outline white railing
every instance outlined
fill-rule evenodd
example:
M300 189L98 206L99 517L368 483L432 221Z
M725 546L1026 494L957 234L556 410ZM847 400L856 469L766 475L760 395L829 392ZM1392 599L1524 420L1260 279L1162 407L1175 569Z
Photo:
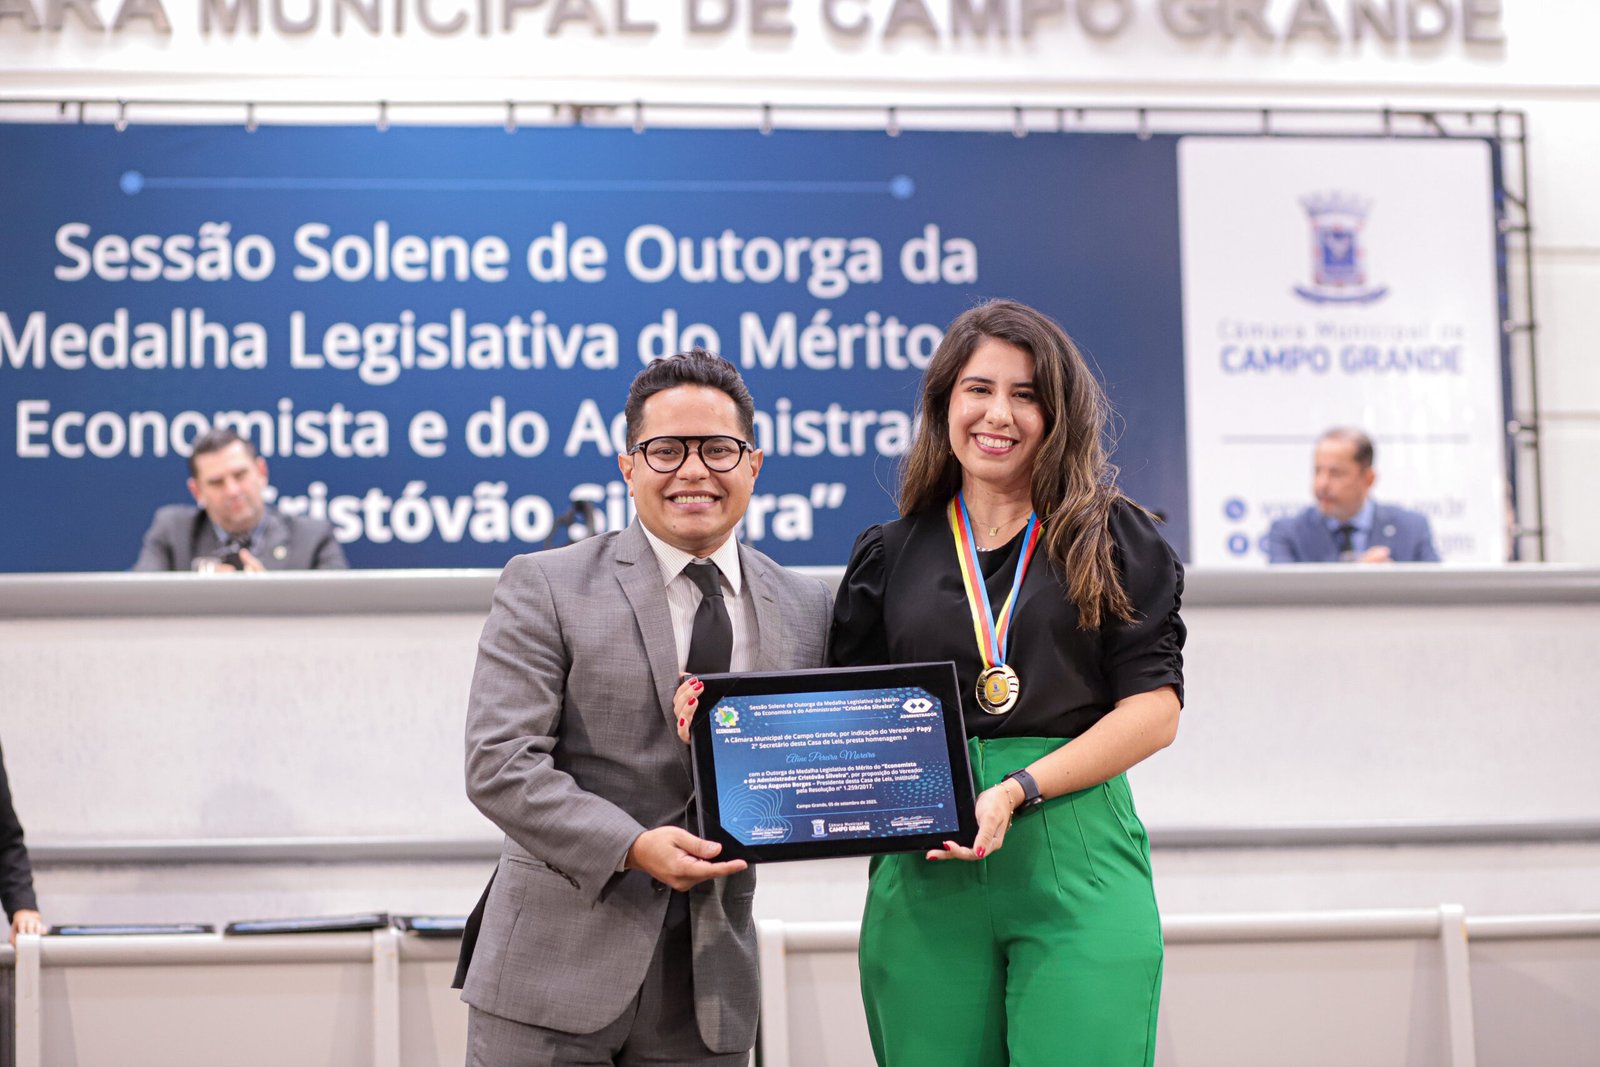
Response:
M457 1021L464 1040L464 1011L436 975L429 979L427 1007L402 996L402 964L447 964L456 958L456 939L425 939L385 928L374 932L264 936L178 935L107 937L19 937L15 953L0 943L0 967L14 965L15 1067L40 1067L61 1061L49 1043L71 1037L47 1025L46 972L129 967L273 967L286 964L354 964L370 966L370 1022L370 1043L372 1067L402 1067L403 1063L455 1063L451 1036L438 1054L405 1046L405 1013L426 1012ZM1477 1067L1470 944L1554 941L1594 942L1594 953L1578 952L1585 965L1600 972L1600 914L1468 918L1458 905L1421 909L1168 916L1162 924L1170 959L1180 958L1188 946L1302 945L1297 961L1313 960L1317 942L1409 942L1437 945L1440 976L1441 1045L1437 1062L1453 1067ZM854 954L858 943L859 923L762 920L758 925L762 988L761 1062L767 1067L793 1067L797 1037L804 1046L812 1035L792 1030L790 1005L809 991L790 981L791 957L815 954ZM75 1025L95 1026L92 1007L55 1004L55 1019L76 1018ZM51 996L72 999L73 984L59 980L48 986ZM362 1008L362 995L340 1005L345 1016ZM1184 995L1181 982L1172 981L1168 992L1173 999ZM1420 1000L1408 1010L1433 1014ZM139 1048L140 1034L129 1033L130 1048Z
M459 940L413 937L391 927L363 933L226 936L219 934L46 937L19 935L14 953L15 1027L15 1067L38 1067L57 1062L43 1045L43 972L46 968L251 965L342 963L371 964L373 1067L401 1067L400 962L455 961ZM7 951L0 945L0 966Z
M1163 938L1168 946L1399 940L1438 943L1442 964L1448 1067L1477 1067L1469 946L1471 940L1595 939L1600 953L1600 914L1468 918L1461 906L1445 904L1433 909L1412 909L1169 916L1163 919ZM788 956L813 953L854 953L858 946L858 922L791 922L765 919L758 924L762 988L761 1061L765 1067L792 1067L792 1037L789 1022Z

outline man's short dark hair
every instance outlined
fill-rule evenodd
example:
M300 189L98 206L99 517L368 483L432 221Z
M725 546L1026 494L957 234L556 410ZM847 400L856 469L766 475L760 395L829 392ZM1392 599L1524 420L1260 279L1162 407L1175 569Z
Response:
M214 427L201 434L193 443L188 461L188 470L191 478L197 477L197 468L196 457L210 453L220 452L236 443L242 443L250 459L254 460L258 455L257 449L250 441L231 428L225 427Z
M1332 440L1348 444L1353 447L1355 461L1361 469L1370 469L1373 465L1375 452L1373 443L1369 435L1358 429L1347 427L1335 427L1327 430L1319 437L1319 442Z
M653 361L638 373L631 384L625 408L627 447L632 448L637 442L645 401L655 394L683 385L701 385L721 390L735 402L746 441L754 446L754 401L737 369L728 361L697 346L691 351Z

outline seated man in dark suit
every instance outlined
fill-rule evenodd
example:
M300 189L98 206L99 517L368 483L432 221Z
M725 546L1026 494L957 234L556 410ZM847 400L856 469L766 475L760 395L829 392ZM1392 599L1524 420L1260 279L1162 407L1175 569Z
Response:
M231 429L215 428L195 440L188 462L190 476L187 485L198 506L175 505L159 508L145 537L134 571L238 570L243 571L345 568L347 563L327 521L289 516L265 505L262 494L268 479L266 464L252 444ZM195 560L207 561L197 569Z
M1316 445L1313 488L1317 503L1299 514L1273 522L1267 539L1270 563L1384 562L1439 562L1428 519L1421 513L1375 502L1369 494L1376 477L1373 444L1368 435L1356 429L1336 428L1323 433Z

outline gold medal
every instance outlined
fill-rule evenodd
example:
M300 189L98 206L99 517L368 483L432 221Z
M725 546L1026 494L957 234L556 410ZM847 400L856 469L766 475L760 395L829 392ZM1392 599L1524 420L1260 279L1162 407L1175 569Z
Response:
M977 554L976 543L962 496L958 494L947 507L947 517L952 533L981 662L985 665L977 680L976 697L981 709L989 715L1005 715L1014 708L1020 696L1020 681L1016 670L1005 662L1013 616L1022 584L1040 537L1041 527L1036 515L1030 515L1024 534L1024 546L1013 576L1010 592L997 618L991 608Z
M979 675L977 683L977 699L982 710L991 715L1002 715L1008 713L1015 705L1020 695L1020 679L1015 670L1007 664L1000 664L986 669Z

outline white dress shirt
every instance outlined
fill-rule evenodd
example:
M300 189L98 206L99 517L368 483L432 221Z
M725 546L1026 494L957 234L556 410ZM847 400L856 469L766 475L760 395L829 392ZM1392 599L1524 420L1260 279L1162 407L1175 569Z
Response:
M731 535L706 559L717 566L731 624L733 643L730 669L735 672L751 670L756 660L758 639L753 599L741 572L736 539ZM641 523L641 527L656 556L664 583L673 626L679 673L686 665L695 614L703 597L699 588L683 571L686 566L704 565L693 555L666 543Z

